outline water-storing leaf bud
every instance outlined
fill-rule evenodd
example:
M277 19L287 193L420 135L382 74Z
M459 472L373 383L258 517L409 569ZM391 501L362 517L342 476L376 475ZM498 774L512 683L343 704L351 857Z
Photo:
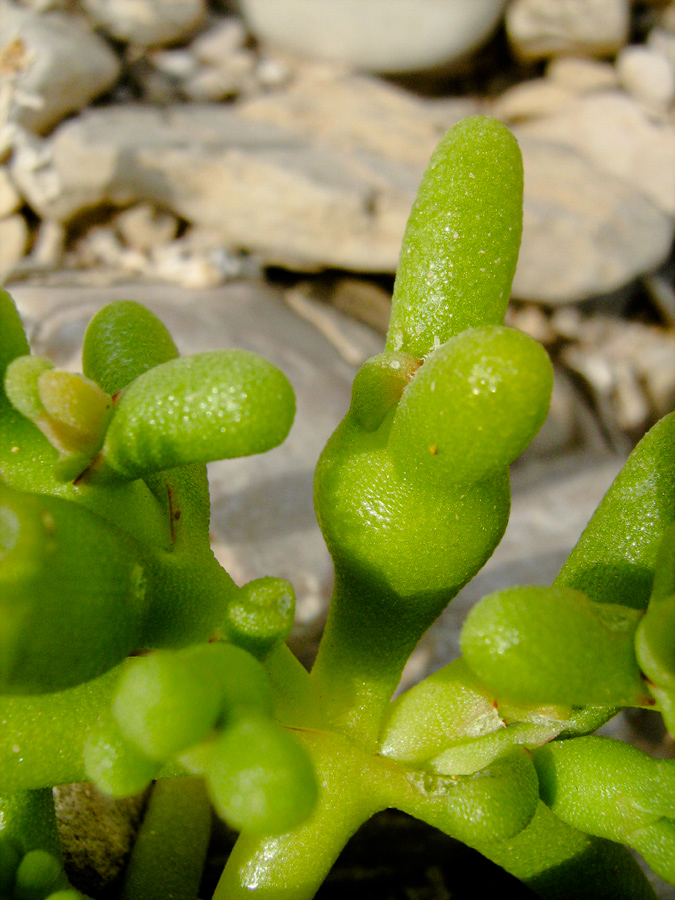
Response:
M147 603L144 568L135 541L97 515L64 499L22 493L0 485L0 692L31 694L62 690L99 675L116 665L137 647Z
M356 422L366 431L375 431L399 401L404 389L421 364L422 361L402 352L385 352L367 360L355 376L353 385L350 412Z
M526 448L545 420L548 410L553 380L551 363L542 346L523 333L509 328L496 326L468 330L450 340L430 355L404 390L393 419L388 445L398 468L414 477L440 484L457 484L477 482L506 467Z
M113 410L112 398L93 381L78 374L55 369L50 361L38 356L22 356L12 361L8 367L5 378L6 395L14 407L37 426L61 456L54 470L58 480L72 480L86 468L101 447L107 425Z
M392 312L387 341L387 350L401 350L421 359L436 347L467 328L500 324L503 320L515 271L522 228L523 165L516 139L503 124L486 116L476 116L464 120L448 131L435 150L421 183L404 235L392 301Z
M256 354L240 350L222 350L178 358L156 366L138 377L121 393L100 454L90 471L91 478L129 480L177 466L262 453L280 444L288 434L295 412L294 394L289 382L277 368Z
M261 665L246 652L236 647L220 643L196 644L178 651L157 651L130 662L122 673L113 703L113 714L124 736L147 757L161 762L168 761L172 756L205 739L220 720L242 708L267 711L271 709L270 690L266 674Z
M293 625L295 609L295 594L291 585L281 578L264 577L249 582L243 586L228 605L222 629L227 638L238 646L242 647L258 658L263 659L277 646L287 639Z
M635 658L634 645L635 632L640 618L640 612L619 605L594 603L579 591L559 586L550 587L530 586L499 591L486 597L471 610L463 628L461 642L463 656L470 669L500 696L522 703L617 706L650 704Z
M316 777L311 762L301 746L288 732L267 717L251 715L240 719L224 732L215 743L206 775L208 787L217 811L236 830L268 834L287 832L305 819L313 809L317 795Z

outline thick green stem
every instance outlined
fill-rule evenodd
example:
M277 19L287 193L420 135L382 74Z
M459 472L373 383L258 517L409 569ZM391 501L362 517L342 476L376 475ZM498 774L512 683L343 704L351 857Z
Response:
M37 849L46 850L60 861L62 856L56 820L53 797L51 787L37 790L20 791L0 796L0 834L4 838L9 838L17 842L24 854Z
M193 900L197 897L211 829L211 809L204 784L201 778L186 777L160 779L155 786L127 868L121 896L123 900L167 900L172 897L181 900Z
M308 673L286 644L281 644L273 650L265 660L264 665L271 680L274 700L274 715L283 724L290 727L308 729L321 729L326 725L318 696Z
M29 697L0 696L0 791L4 793L87 780L83 759L83 749L92 725L97 719L100 710L109 707L120 670L114 669L97 679L66 691Z
M543 900L655 900L656 896L635 859L626 848L608 840L588 835L565 824L540 801L536 814L527 828L510 840L493 843L471 843L476 849L529 886Z
M388 758L372 754L340 735L327 732L296 731L314 761L320 785L319 799L316 809L304 824L286 834L265 837L252 834L241 835L227 864L213 900L239 900L254 893L259 900L311 900L346 843L364 821L378 811L390 807L401 809L441 829L452 836L468 842L497 841L510 838L526 826L534 813L538 801L536 776L530 757L520 749L476 774L465 776L443 776L399 764Z
M151 592L149 609L145 618L145 626L140 643L144 648L181 647L209 639L218 628L224 618L227 605L237 592L234 582L208 549L194 552L189 548L179 547L173 552L159 553L147 559Z
M406 662L421 635L412 621L411 628L386 626L387 619L401 618L389 596L374 591L371 597L356 594L338 574L328 618L319 650L311 675L311 680L320 699L326 717L333 727L342 730L373 750L376 745L382 721L391 697L399 681Z
M340 736L325 733L296 731L298 735L309 750L314 760L320 785L319 801L312 815L304 824L285 834L273 836L242 834L237 841L212 900L239 900L250 897L253 892L259 900L311 900L346 843L364 821L388 804L378 789L381 779L381 767L376 759Z

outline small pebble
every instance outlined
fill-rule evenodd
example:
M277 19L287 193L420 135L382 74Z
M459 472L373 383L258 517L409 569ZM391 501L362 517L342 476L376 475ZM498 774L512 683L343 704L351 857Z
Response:
M0 286L18 265L22 258L27 247L29 235L27 221L19 213L0 219Z
M552 58L546 68L546 77L551 81L579 94L616 88L618 82L614 66L608 62L584 57L566 56Z
M0 166L0 217L5 217L11 215L19 210L23 202L21 195L17 189L11 176L7 168Z
M650 108L661 111L667 110L675 101L675 69L668 58L656 50L643 46L633 45L622 50L617 57L616 66L618 78L622 86L637 99Z

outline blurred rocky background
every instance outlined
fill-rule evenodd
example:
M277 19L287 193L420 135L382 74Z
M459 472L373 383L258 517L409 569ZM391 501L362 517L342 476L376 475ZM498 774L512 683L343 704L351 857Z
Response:
M523 461L514 467L512 523L492 560L451 606L412 659L405 684L456 656L458 630L469 606L487 591L518 583L545 583L552 578L635 441L658 417L675 408L675 13L672 0L88 0L0 0L0 278L17 300L36 351L76 370L86 322L103 303L122 298L141 300L161 316L185 353L234 344L262 353L286 371L298 395L298 417L287 443L264 457L211 465L214 551L239 583L268 573L291 579L299 596L294 648L309 663L330 595L332 570L312 512L312 471L319 451L346 409L355 368L381 348L402 232L422 173L440 134L464 116L485 112L506 122L518 138L525 161L524 236L508 322L541 340L555 361L556 378L551 415ZM640 714L617 722L614 731L658 755L674 754L655 714ZM418 884L420 897L446 898L447 891ZM673 899L673 889L658 883L659 897Z
M331 305L381 331L387 322L389 296L404 225L423 169L441 133L463 116L485 112L506 121L520 141L525 161L525 223L521 256L513 290L512 322L545 342L564 373L586 392L607 438L619 446L636 438L654 419L675 405L675 307L673 237L675 226L675 3L655 0L245 0L0 0L0 281L20 282L66 271L74 278L171 282L195 291L242 279L261 279L284 287L299 314L320 319ZM549 439L567 440L564 427Z

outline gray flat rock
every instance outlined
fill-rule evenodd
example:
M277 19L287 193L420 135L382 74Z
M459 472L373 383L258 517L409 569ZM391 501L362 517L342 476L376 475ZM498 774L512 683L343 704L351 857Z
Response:
M223 104L190 104L162 109L150 106L127 106L90 110L60 126L45 149L51 162L43 168L36 168L31 154L19 153L12 163L14 177L33 208L46 218L67 222L81 211L108 204L123 206L142 199L171 210L192 224L214 229L228 247L253 249L268 263L312 269L326 265L365 271L393 271L397 263L400 241L421 173L416 168L366 152L347 155L271 123L246 118Z
M640 189L592 161L579 150L535 134L535 124L514 128L522 150L525 175L525 194L522 245L513 285L513 295L517 298L554 305L582 300L618 289L639 275L656 268L668 257L675 229L673 218Z

